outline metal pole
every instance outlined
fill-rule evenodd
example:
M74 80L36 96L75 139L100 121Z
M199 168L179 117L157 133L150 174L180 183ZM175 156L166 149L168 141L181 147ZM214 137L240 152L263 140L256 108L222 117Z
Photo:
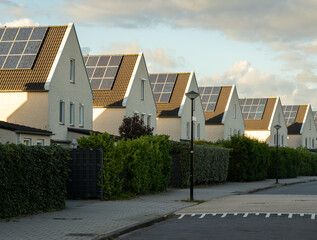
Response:
M279 165L278 158L278 130L280 129L277 129L277 137L276 152L276 184L278 184L279 183L278 178L278 166L279 168L278 163Z
M101 167L100 165L101 170L100 168L101 180L101 190L100 188L101 193L100 194L101 200L102 202L104 198L103 197L103 189L104 181L103 176L104 178L103 173L103 148L101 148L100 151L100 156L101 154L100 159L100 163Z
M194 183L193 176L193 105L194 99L191 99L191 144L190 157L191 155L190 164L190 201L193 201L193 187Z

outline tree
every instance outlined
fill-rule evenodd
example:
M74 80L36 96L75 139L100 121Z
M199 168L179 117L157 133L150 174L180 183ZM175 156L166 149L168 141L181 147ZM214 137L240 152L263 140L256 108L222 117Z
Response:
M139 115L135 115L132 117L124 117L123 121L120 127L119 128L119 132L120 136L129 139L133 139L137 138L141 136L148 135L153 135L153 128L146 126L145 126L143 121L140 117Z

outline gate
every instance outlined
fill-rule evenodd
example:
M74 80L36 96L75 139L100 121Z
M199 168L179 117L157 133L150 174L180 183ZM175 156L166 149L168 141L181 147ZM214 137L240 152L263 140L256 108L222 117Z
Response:
M73 149L69 151L71 159L68 162L68 166L70 170L69 177L70 179L67 185L67 192L68 198L74 199L83 198L99 198L103 201L103 188L101 187L103 184L103 176L102 172L103 166L103 149Z

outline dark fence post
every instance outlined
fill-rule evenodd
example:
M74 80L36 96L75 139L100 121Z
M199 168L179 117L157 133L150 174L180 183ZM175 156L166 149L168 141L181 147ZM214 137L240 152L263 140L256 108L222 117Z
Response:
M101 187L100 191L101 193L100 192L101 201L103 201L103 187L104 181L103 177L104 179L103 170L103 148L101 148L100 151L100 166L101 180L100 178L101 182Z

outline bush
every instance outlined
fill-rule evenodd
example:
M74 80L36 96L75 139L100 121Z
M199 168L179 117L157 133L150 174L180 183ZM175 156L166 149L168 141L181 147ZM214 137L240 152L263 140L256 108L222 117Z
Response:
M317 154L315 153L310 152L307 148L300 147L296 149L299 155L300 160L299 161L299 175L302 176L316 176L317 174Z
M5 144L7 145L0 144L0 217L4 218L50 210L61 209L65 207L66 191L66 185L68 178L67 160L69 156L68 150L58 146L44 146L46 147L36 146L28 147L23 145Z
M208 184L226 181L228 169L229 157L229 150L215 146L202 145L198 145L194 144L194 184ZM190 144L185 142L172 142L171 148L171 152L177 153L180 159L181 165L181 169L183 178L182 182L182 186L189 186L190 176Z
M114 145L114 141L107 133L96 135L92 133L88 138L84 137L78 140L80 148L104 148L104 198L108 199L121 196L126 194L131 195L146 193L150 191L160 191L165 189L169 182L171 163L171 158L169 154L169 145L168 136L161 135L157 136L145 136L135 139L131 139L118 141L116 146Z
M134 139L138 138L142 136L149 135L153 135L153 128L151 128L147 126L145 126L143 120L139 118L141 117L139 115L135 115L131 117L124 117L123 121L120 127L119 128L119 133L121 137L128 139Z
M248 181L252 181L263 180L267 178L267 171L269 166L270 152L269 146L266 143L262 142L242 136L232 136L230 140L219 141L217 144L226 148L230 148L230 158L229 165L228 180L241 182Z

